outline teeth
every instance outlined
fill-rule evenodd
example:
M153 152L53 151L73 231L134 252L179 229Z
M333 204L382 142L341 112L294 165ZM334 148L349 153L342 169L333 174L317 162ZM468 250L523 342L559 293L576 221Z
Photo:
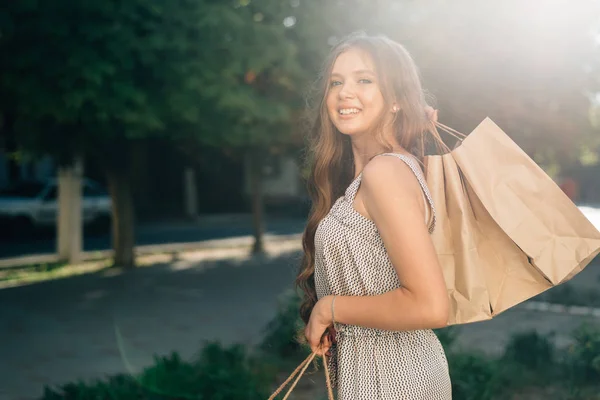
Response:
M361 111L355 108L351 108L347 109L341 109L340 108L339 113L343 115L354 114L359 113L357 112Z

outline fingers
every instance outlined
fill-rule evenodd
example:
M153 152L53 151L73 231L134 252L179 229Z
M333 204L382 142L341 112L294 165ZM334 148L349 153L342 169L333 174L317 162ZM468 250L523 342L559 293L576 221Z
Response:
M325 354L329 356L332 354L330 352L331 344L320 343L316 348L312 349L313 352L320 356L321 356L324 354Z
M332 343L337 343L337 341L336 337L337 333L334 327L332 326L331 325L328 329L328 336Z
M312 351L317 354L321 356L328 353L333 341L328 330L323 332L322 336L318 336L313 334L309 326L307 326L305 330L305 335L309 345Z
M327 348L331 347L332 343L332 342L328 334L325 334L321 341L322 346L327 347Z
M309 324L305 329L305 336L310 347L313 352L317 351L321 343L320 342L320 338L317 336L312 334Z
M331 355L330 350L330 349L332 345L332 341L329 333L327 332L325 333L327 333L324 337L322 341L321 349L323 353L329 356Z

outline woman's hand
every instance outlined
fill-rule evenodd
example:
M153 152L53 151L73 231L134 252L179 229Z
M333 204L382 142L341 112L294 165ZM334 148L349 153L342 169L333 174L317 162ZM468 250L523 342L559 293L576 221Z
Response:
M331 305L333 298L332 296L325 296L318 301L313 308L308 324L307 324L304 332L307 340L313 352L319 355L327 354L335 338L335 330L333 329L333 325L331 309Z

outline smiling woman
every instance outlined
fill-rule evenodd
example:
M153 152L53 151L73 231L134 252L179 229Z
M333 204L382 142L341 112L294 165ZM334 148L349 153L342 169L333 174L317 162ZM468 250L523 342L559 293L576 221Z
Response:
M323 79L320 107L312 131L312 172L309 183L313 206L304 235L304 260L296 281L305 293L301 314L306 324L305 335L313 351L318 354L330 353L330 367L340 400L407 399L446 400L451 398L451 385L444 351L432 329L445 326L448 320L449 301L444 279L430 235L435 228L435 211L419 162L423 155L424 134L433 127L431 120L436 118L436 113L426 104L416 66L407 51L400 45L384 37L353 36L333 48Z

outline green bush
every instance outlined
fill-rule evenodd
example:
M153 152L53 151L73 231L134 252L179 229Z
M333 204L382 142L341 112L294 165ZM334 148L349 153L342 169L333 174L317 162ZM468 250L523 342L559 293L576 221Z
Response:
M88 384L81 382L65 385L55 390L46 387L42 400L184 400L263 400L268 397L273 375L267 366L250 357L242 346L236 345L226 348L217 343L208 343L203 348L198 357L190 362L183 361L175 352L167 357L157 357L153 366L145 369L138 377L120 375L108 378L105 382L98 381Z
M267 325L264 331L264 338L260 344L260 348L267 353L285 360L295 361L299 359L303 359L307 354L307 350L303 348L298 338L303 326L303 323L299 315L299 309L301 301L300 297L296 291L291 290L284 293L280 299L277 313L274 317Z
M572 378L579 381L594 383L600 382L600 327L584 324L574 331L573 335L574 343L569 350L569 366L572 371Z
M550 337L543 336L534 331L530 331L513 335L506 346L502 360L512 362L533 369L547 368L552 366L554 359L554 348Z
M449 353L448 360L450 373L452 384L453 400L492 400L497 393L502 389L501 380L497 373L498 369L495 362L484 355L463 353Z
M148 399L139 383L132 376L119 374L108 378L105 382L98 381L88 384L81 381L64 385L56 391L45 386L44 393L42 400L102 400L107 399L114 400L126 399L130 400L141 399Z
M446 352L450 352L457 337L460 329L454 325L450 326L444 328L436 329L434 331L441 343L445 351Z

